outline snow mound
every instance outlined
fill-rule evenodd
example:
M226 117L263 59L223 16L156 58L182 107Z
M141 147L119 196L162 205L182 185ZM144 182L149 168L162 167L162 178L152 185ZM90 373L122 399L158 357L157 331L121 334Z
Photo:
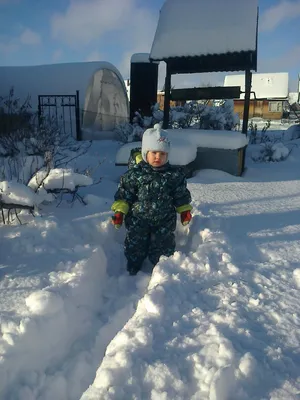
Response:
M30 188L22 184L15 181L2 181L0 184L0 197L3 202L7 204L15 204L27 206L31 206L32 207L39 202L38 197L34 191Z
M67 189L73 192L77 186L88 186L93 184L93 179L88 176L74 172L73 169L56 168L49 171L44 169L37 172L28 183L28 186L35 190L39 188L42 185L44 189L48 190L59 189Z
M272 161L280 161L286 159L286 158L289 154L290 150L282 143L275 143L272 147L273 154L272 155Z
M1 353L0 376L0 398L6 398L27 399L50 398L64 399L68 398L68 385L64 376L57 374L47 376L46 369L49 365L67 355L75 341L88 332L93 314L97 313L103 303L101 293L107 283L106 264L106 256L100 246L90 259L84 260L73 265L60 263L58 271L54 271L49 274L50 285L42 290L37 290L30 294L25 300L27 311L21 319L19 325L7 321L3 318L0 325L1 331L5 334L0 345ZM43 389L40 391L38 382L44 380ZM22 385L18 382L22 378ZM76 390L78 384L74 383Z
M41 290L31 294L31 295L26 298L26 304L31 314L36 315L49 315L54 314L61 311L63 307L63 300L58 294L50 292L46 290Z
M300 138L300 124L296 124L291 126L285 131L285 138L288 140L292 140Z
M300 268L296 269L293 272L293 276L296 284L299 289L300 287Z
M138 303L136 312L107 347L105 356L98 370L93 385L82 395L81 400L134 398L157 399L190 399L229 400L242 392L243 382L252 375L255 362L251 355L239 354L234 348L233 344L222 332L220 325L226 321L226 316L222 313L215 313L216 304L209 295L214 279L218 282L223 273L230 275L231 271L225 268L232 263L231 255L223 249L224 238L219 234L206 229L200 232L203 244L192 244L192 252L189 256L177 251L171 258L162 257L154 269L145 295ZM209 264L208 256L213 251L219 258L219 265L215 266ZM197 226L189 229L197 229L202 222L196 218L193 223ZM193 378L194 385L187 384ZM220 302L225 299L220 295ZM237 290L233 287L233 293Z

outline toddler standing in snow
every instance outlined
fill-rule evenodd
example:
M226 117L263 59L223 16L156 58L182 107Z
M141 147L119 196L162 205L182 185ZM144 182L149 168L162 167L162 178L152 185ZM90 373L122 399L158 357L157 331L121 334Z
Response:
M127 171L121 178L119 186L115 196L115 200L111 208L115 213L111 220L116 228L120 228L125 215L125 225L127 232L124 246L128 272L132 275L137 274L147 256L154 265L158 262L161 255L170 256L175 252L175 246L176 212L181 215L181 222L184 226L191 221L191 196L187 186L185 175L180 169L171 166L168 161L168 154L170 150L170 143L166 133L157 124L153 129L149 129L144 133L142 141L142 160Z

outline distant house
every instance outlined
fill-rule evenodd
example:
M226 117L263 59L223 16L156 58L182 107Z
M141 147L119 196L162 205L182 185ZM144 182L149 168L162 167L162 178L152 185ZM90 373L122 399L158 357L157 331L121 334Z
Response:
M164 110L164 106L165 92L163 91L158 91L157 96L157 103L158 103L161 110ZM183 106L186 102L187 101L177 100L178 101L171 100L170 103L170 107L181 106Z
M266 119L274 119L274 120L283 118L289 98L288 81L288 73L282 72L284 73L253 73L252 78L251 98L249 112L249 118L258 117ZM224 86L241 86L241 91L245 91L244 75L227 75L224 82ZM238 113L241 119L243 118L244 104L244 94L241 94L239 99L234 99L234 109L236 113Z

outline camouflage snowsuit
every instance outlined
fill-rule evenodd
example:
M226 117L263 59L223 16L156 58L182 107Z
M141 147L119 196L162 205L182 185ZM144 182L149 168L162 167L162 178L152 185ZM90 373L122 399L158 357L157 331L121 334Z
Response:
M126 257L128 261L128 267L139 270L144 260L147 256L153 264L157 263L161 255L171 256L174 252L175 248L176 211L179 213L192 209L191 203L191 196L188 189L185 176L181 169L172 167L169 163L159 168L154 168L142 160L139 164L133 165L122 177L117 191L115 195L115 201L112 207L113 212L123 211L126 214L125 219L125 225L127 232L124 248ZM125 209L121 210L123 205L126 205Z

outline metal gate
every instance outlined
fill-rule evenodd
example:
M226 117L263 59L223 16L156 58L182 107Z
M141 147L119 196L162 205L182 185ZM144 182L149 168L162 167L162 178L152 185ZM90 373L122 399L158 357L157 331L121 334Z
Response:
M49 119L49 122L54 123L62 130L63 134L69 134L74 137L78 140L82 140L80 121L79 98L79 91L76 91L76 95L38 95L38 110L39 122L44 118Z

